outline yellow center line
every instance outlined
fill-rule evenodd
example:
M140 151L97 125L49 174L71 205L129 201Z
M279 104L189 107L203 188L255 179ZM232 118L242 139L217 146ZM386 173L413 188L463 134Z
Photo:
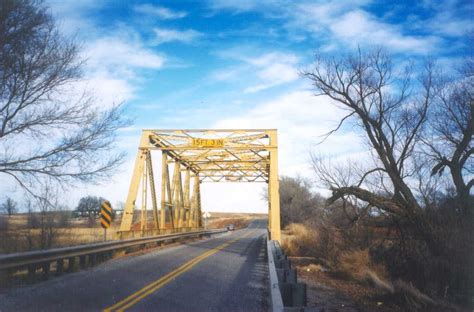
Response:
M143 299L161 288L173 280L180 275L184 273L200 262L241 239L246 237L255 232L254 230L228 242L218 246L210 250L187 262L178 268L155 281L151 283L139 290L122 300L111 306L102 310L105 312L109 312L114 310L119 311L123 311L131 307Z

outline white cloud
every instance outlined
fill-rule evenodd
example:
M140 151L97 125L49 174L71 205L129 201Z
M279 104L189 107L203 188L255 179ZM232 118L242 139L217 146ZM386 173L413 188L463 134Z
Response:
M457 18L449 11L441 11L432 18L425 23L429 29L436 33L448 36L455 37L463 36L474 29L474 25L472 19L472 15L470 20L466 19Z
M95 98L97 103L101 106L106 106L126 101L132 99L139 83L143 81L142 70L160 70L168 61L164 55L155 51L151 48L146 46L146 42L142 39L140 34L128 25L120 24L114 24L113 32L107 31L99 26L91 13L104 7L105 2L90 0L86 0L67 3L57 0L48 0L51 10L58 21L60 29L66 36L75 35L83 42L80 58L86 61L83 69L84 75L82 80L73 84L71 96L78 96L84 89ZM167 14L171 18L171 14L184 14L180 12L174 12L162 10L162 14Z
M354 10L343 15L331 23L329 27L333 34L340 40L354 48L358 45L382 45L396 51L409 51L417 53L426 53L432 50L436 44L434 38L425 38L403 35L399 29L395 26L377 21L373 16L362 10Z
M313 37L320 38L328 42L328 46L324 47L334 50L335 46L354 49L358 46L376 46L380 45L397 52L407 52L425 54L435 49L439 39L432 36L415 36L405 34L403 25L395 25L387 23L362 9L368 1L353 2L337 1L331 1L320 4L308 3L299 5L289 11L289 18L287 26L291 29L302 29L310 33Z
M136 89L135 85L139 82L141 78L140 71L144 69L153 70L161 69L165 63L165 57L144 46L141 41L135 38L116 37L110 36L96 39L86 44L83 57L86 61L84 79L81 83L87 90L93 94L97 101L101 106L115 104L127 101L133 98Z
M104 72L96 72L87 77L87 89L91 91L95 96L96 100L102 107L105 106L116 104L128 101L134 97L135 89L133 85L127 81L123 79L116 78Z
M93 18L91 12L95 11L103 7L106 1L87 0L75 1L51 0L47 0L46 3L51 11L56 21L59 30L65 35L74 37L86 35L90 36L96 33L97 29L95 27Z
M138 13L152 15L162 19L179 19L184 17L187 16L187 13L182 11L174 11L170 9L164 7L152 5L153 4L140 4L142 5L137 5L134 7L134 11Z
M243 63L243 65L219 70L210 75L212 78L218 81L234 81L241 78L242 76L246 76L248 81L255 80L254 84L244 89L244 93L254 93L260 91L279 85L294 81L299 78L298 71L296 67L299 60L297 56L291 53L271 52L265 53L258 56L252 55L250 57L249 52L237 49L228 49L230 50L220 52L219 56L226 59L235 59Z
M294 54L270 53L249 61L251 63L258 67L256 74L259 79L259 83L254 86L246 88L243 92L251 93L260 91L272 87L297 80L299 77L298 72L295 66L297 65L298 59Z
M267 1L247 0L234 1L222 0L210 0L212 1L208 1L210 8L216 10L225 10L244 11L248 11L254 9L260 4L260 5Z
M217 70L211 73L211 79L215 80L216 81L232 81L245 74L247 74L245 72L246 68L241 66L238 66L234 67L222 69Z
M91 42L85 50L88 62L88 66L95 68L98 66L101 67L106 67L110 69L118 67L123 68L137 68L160 69L164 64L165 58L151 50L144 47L140 41L127 39L118 37L103 37Z
M299 78L298 73L295 68L291 64L279 63L274 63L266 66L264 68L257 72L257 75L263 83L258 84L254 86L246 88L244 91L246 93L252 93L260 91L274 86L293 81Z
M232 10L237 13L247 11L257 11L264 15L276 16L286 21L285 25L289 32L289 37L295 41L300 41L303 33L326 43L333 51L336 44L338 48L354 48L358 46L375 45L382 45L397 52L407 52L425 54L434 51L440 39L433 36L415 36L408 33L409 25L388 23L363 9L373 1L369 0L352 1L340 0L316 2L312 1L296 2L271 1L240 1L236 2L213 0L209 2L212 10ZM447 23L437 23L439 33L452 34L457 34L461 32L460 28L465 28L465 23L451 19L446 21L441 14L439 18Z
M153 28L156 38L152 41L157 45L167 42L177 41L179 42L190 43L199 38L203 36L203 34L197 31L191 29L182 31L173 29L157 28Z

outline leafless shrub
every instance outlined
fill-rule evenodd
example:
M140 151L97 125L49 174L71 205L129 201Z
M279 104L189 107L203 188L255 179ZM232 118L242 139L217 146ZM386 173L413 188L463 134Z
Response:
M70 221L72 214L72 213L67 207L63 205L60 205L56 207L55 216L55 218L57 226L61 228L65 228L69 226Z
M5 216L1 215L0 216L0 231L7 231L8 229L8 220Z
M53 247L56 241L58 234L58 228L64 225L64 216L61 216L62 211L58 211L56 207L61 207L57 199L57 194L50 187L44 187L41 194L32 201L30 200L27 202L28 206L28 214L27 218L29 227L25 235L25 240L27 243L29 250L38 249L48 249ZM33 204L37 208L33 209Z
M8 197L7 197L0 207L0 209L10 217L10 216L18 212L17 204L12 198Z
M24 241L22 234L17 231L13 231L9 230L11 231L0 231L0 252L3 253L11 253L16 252L23 251L24 245L23 247Z
M322 207L324 202L322 198L319 194L314 194L311 190L310 182L300 177L290 177L284 176L280 178L280 203L283 228L291 223L315 222L318 219L320 210L318 208Z
M31 206L31 202L28 203L27 223L27 228L31 229L35 229L40 227L41 222L38 214L34 212Z

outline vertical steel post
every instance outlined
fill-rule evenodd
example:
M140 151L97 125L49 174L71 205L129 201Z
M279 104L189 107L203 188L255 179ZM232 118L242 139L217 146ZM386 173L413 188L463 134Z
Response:
M149 150L146 156L146 165L148 174L148 178L150 186L152 204L154 221L156 230L159 230L160 226L159 227L159 222L158 211L156 194L155 183L153 169L151 156L151 152Z
M133 174L132 174L130 186L127 198L125 205L121 223L120 227L120 231L129 231L132 225L135 205L141 178L143 173L146 154L147 150L143 149L147 146L147 141L150 134L148 131L144 131L141 138L138 152L136 157Z
M193 178L193 192L191 198L191 206L190 227L194 228L198 227L197 217L198 203L198 199L197 199L199 187L199 178L196 174Z
M145 230L146 230L147 216L147 206L146 208L147 202L147 169L146 164L145 162L145 167L143 171L142 186L142 198L141 217L140 228L142 232L142 236L143 235Z
M190 227L190 172L191 172L189 168L187 168L186 171L185 175L184 188L184 199L183 208L185 212L185 222L182 223L187 227Z
M269 201L270 205L269 218L269 223L270 239L273 240L281 241L280 213L280 203L279 188L278 165L278 152L277 148L278 144L277 137L277 130L269 130L270 146L270 167L268 189L269 187Z
M201 204L200 187L200 183L201 183L198 175L197 174L196 184L197 188L195 189L197 190L196 197L196 215L197 217L196 224L198 228L202 228L203 224L202 223L202 217Z
M169 180L168 176L169 176L167 159L168 157L167 153L164 150L162 153L162 171L161 192L161 201L160 222L160 228L165 230L166 226L167 204L167 189L169 189ZM168 195L169 197L169 192Z
M178 218L178 228L180 228L184 227L184 220L185 216L184 203L183 184L181 170L181 164L179 170L178 175L178 179L177 183L178 187L178 201L177 206L179 211Z
M181 167L180 166L180 162L176 161L175 160L174 167L173 181L172 188L172 204L173 228L177 228L179 224L179 215L180 211L179 204L179 190L181 186L180 185L180 177L179 179Z

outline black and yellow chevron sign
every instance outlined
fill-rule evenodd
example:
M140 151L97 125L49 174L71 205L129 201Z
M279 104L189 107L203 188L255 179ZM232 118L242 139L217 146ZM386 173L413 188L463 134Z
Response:
M101 215L100 223L103 228L106 229L110 227L112 219L112 209L111 205L109 201L104 201L101 206L101 211L100 209Z

